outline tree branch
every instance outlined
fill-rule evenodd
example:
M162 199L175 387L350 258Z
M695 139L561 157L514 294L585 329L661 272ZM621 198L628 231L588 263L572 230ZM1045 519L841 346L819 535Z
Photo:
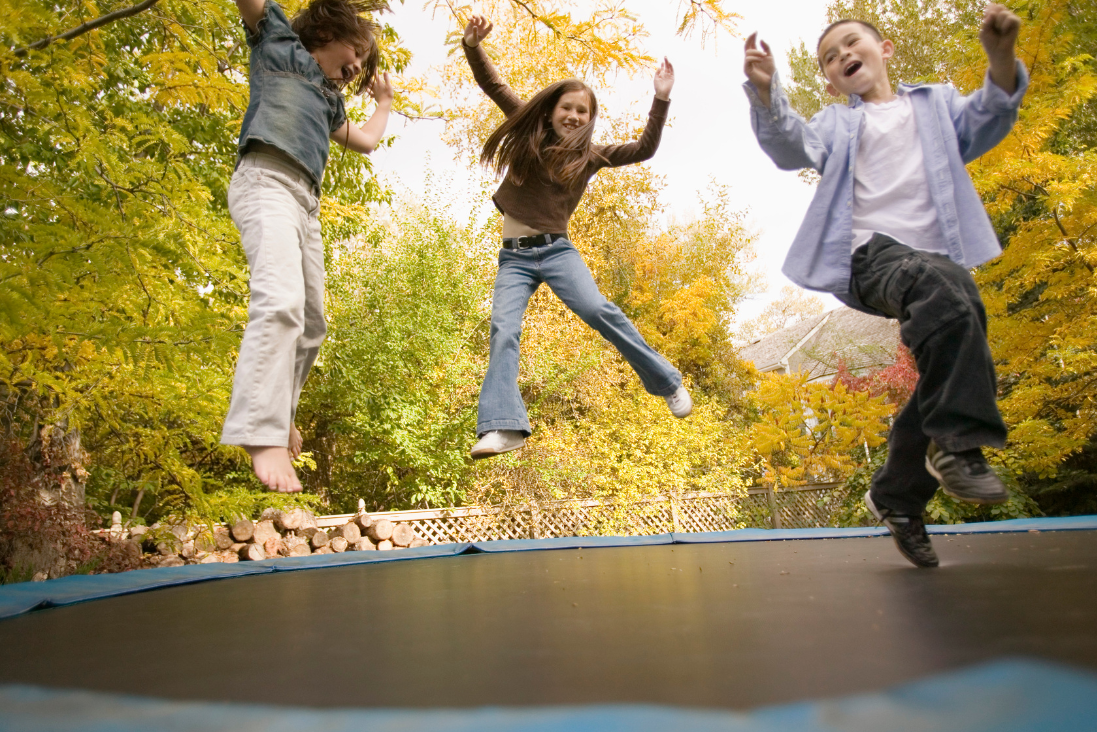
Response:
M144 0L136 5L111 12L96 19L88 21L59 35L45 38L22 48L14 49L13 54L18 57L26 56L29 51L42 49L59 40L68 40L110 23L117 20L135 15L155 5L160 0Z
M1075 239L1069 235L1060 218L1056 207L1052 211L1056 225L1062 234L1066 243L1074 252L1080 261L1089 271L1091 275L1095 273L1095 268L1087 260L1084 255L1080 250Z

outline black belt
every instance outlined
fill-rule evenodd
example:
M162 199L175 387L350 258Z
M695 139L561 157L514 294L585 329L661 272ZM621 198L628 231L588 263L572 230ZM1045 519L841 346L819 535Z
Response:
M503 238L503 248L508 249L525 249L550 245L560 238L567 239L567 233L545 233L537 235L507 238Z

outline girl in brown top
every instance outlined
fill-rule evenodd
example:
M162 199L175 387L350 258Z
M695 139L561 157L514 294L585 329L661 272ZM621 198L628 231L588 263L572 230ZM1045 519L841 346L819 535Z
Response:
M530 298L543 281L572 311L614 345L637 373L648 393L664 397L673 415L685 418L693 407L679 372L644 341L641 335L615 304L608 301L599 291L581 256L568 239L567 224L592 176L602 167L617 167L650 159L658 147L674 81L673 68L666 59L654 76L655 99L641 140L623 145L602 146L590 143L598 106L592 91L582 82L573 78L552 84L524 103L500 78L480 44L493 27L484 16L474 15L465 29L463 48L479 86L505 113L507 120L487 139L480 162L506 177L492 200L503 214L503 242L494 289L491 319L489 367L480 393L477 432L480 439L471 450L472 458L485 458L521 447L532 430L517 384L521 322Z

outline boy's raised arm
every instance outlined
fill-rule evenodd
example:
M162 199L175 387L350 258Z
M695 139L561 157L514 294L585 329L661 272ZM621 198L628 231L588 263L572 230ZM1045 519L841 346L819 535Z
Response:
M1020 18L1005 7L998 4L991 4L986 7L979 35L982 44L987 55L990 75L993 82L1006 93L1012 95L1016 89L1017 85L1015 46L1020 27Z
M775 60L767 44L761 40L761 50L757 45L757 33L752 33L748 38L745 45L745 51L744 72L753 86L764 106L768 107L771 105L770 90L772 79L776 71Z
M761 147L780 169L789 170L809 168L822 172L827 160L832 140L826 124L820 125L816 123L823 114L818 115L808 124L790 106L787 98L780 86L774 58L767 44L759 41L755 32L746 40L744 68L748 81L744 86L751 101L751 125Z
M1014 47L1020 26L1020 19L1003 6L993 4L987 7L980 32L980 38L988 58L987 80L981 88L966 96L949 88L948 106L959 145L961 157L965 162L971 162L996 146L1008 135L1018 117L1018 110L1028 85L1028 73L1023 64L1015 57Z
M265 0L235 0L239 11L247 27L252 33L256 32L258 23L263 17L265 13Z

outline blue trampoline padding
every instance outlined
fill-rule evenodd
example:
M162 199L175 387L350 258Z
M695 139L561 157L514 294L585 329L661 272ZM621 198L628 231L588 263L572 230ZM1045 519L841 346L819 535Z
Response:
M115 574L71 576L49 581L0 586L0 620L36 610L171 586L257 574L478 553L680 544L832 539L886 536L888 531L880 526L859 528L767 529L747 529L719 532L666 534L646 536L593 536L446 544L384 552L349 552L226 564L217 563L139 570ZM930 534L998 533L1075 530L1097 530L1097 516L1066 517L1006 520L994 522L928 526Z
M460 710L326 710L220 703L167 701L79 691L60 691L28 686L0 686L0 729L10 732L208 732L214 730L281 732L320 729L330 732L604 732L858 732L1052 732L1097 729L1097 675L1040 662L1017 660L983 665L899 686L891 691L832 700L798 703L743 713L641 705L607 705L567 707L491 708Z

